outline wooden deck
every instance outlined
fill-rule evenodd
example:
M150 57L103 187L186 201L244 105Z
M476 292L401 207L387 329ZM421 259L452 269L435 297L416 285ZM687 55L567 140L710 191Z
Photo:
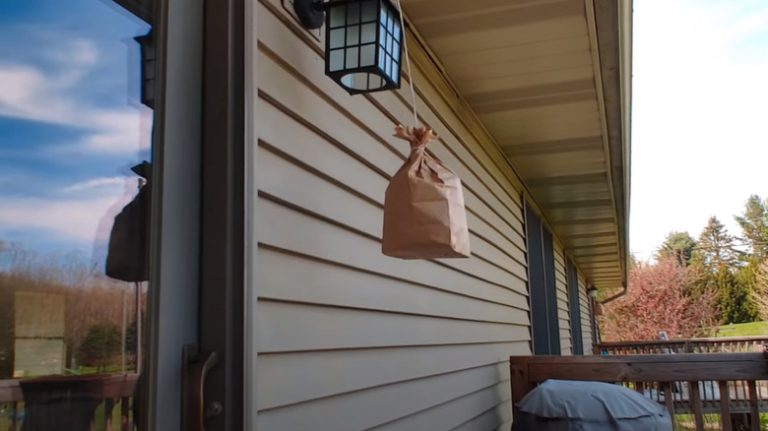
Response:
M705 338L676 339L668 340L609 342L601 343L594 345L593 351L595 355L627 355L650 354L683 353L728 353L763 352L768 344L768 337L753 336L745 337Z
M752 419L751 430L760 431L759 412L768 410L766 383L768 379L768 360L763 353L726 353L722 354L681 354L554 357L556 356L523 356L510 358L512 397L515 413L517 413L517 403L538 384L548 379L598 381L622 384L648 396L665 405L671 415L686 413L693 414L697 430L704 430L704 413L720 413L721 430L732 431L732 415L736 413L747 413ZM736 382L745 382L741 391Z

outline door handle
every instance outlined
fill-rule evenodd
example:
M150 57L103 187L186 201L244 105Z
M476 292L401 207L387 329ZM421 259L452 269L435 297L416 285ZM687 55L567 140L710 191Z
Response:
M183 349L183 363L182 370L183 374L182 389L183 398L182 413L182 429L186 431L205 431L205 421L221 414L223 407L217 400L206 404L205 395L205 386L208 373L218 362L218 355L215 351L203 356L196 345L186 345Z

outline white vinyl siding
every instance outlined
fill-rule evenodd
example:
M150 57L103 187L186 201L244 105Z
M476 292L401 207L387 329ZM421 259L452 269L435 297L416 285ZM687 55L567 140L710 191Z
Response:
M568 296L568 289L564 256L562 246L556 241L554 242L555 262L555 273L557 293L558 314L561 350L561 355L572 355L571 329Z
M415 71L418 93L430 99L417 102L423 121L442 137L428 147L463 179L473 254L469 259L430 261L402 261L380 254L383 199L388 180L407 157L408 144L392 136L396 123L412 124L407 89L353 97L324 75L324 62L315 39L295 23L279 0L264 0L258 4L258 94L254 130L259 139L251 143L253 184L257 190L251 229L258 244L251 278L258 301L252 320L257 353L255 365L255 420L259 430L462 429L508 429L511 419L508 356L531 354L523 216L520 194L477 141L427 83L421 71Z
M593 350L592 319L592 315L589 304L590 300L586 293L586 284L580 273L579 276L579 290L581 311L582 329L582 336L585 355L592 354Z

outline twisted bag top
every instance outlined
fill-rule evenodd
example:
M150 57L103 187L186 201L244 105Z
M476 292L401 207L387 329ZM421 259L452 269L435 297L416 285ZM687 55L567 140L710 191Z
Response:
M468 229L462 188L460 178L440 161L426 151L427 144L437 137L430 128L407 128L397 125L395 136L408 141L411 147L410 157L392 178L386 192L385 202L382 250L385 255L406 259L420 259L469 257L470 253Z

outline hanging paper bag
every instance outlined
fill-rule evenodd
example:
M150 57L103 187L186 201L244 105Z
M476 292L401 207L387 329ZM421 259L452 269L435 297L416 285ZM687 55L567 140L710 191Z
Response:
M436 137L430 128L407 128L398 125L395 136L410 142L411 150L409 158L392 178L386 192L385 200L382 251L385 255L406 259L456 258L470 256L469 234L461 182L460 178L439 160L426 152L427 143Z

